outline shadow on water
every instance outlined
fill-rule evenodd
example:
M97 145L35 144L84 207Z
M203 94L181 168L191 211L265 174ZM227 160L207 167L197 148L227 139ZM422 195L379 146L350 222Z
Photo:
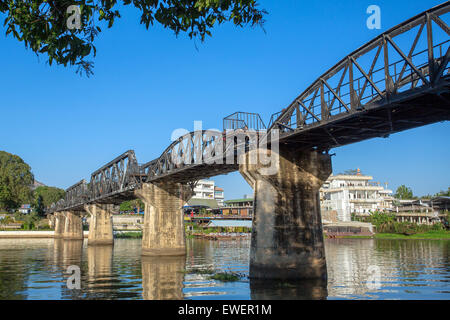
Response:
M322 279L312 280L299 280L295 281L289 280L267 280L251 279L250 277L250 284L251 300L277 300L281 299L286 300L322 300L327 299L327 281Z
M144 300L179 300L183 299L183 285L184 275L183 271L186 263L186 256L175 256L157 257L143 256L141 260L142 266L142 284L143 290L142 295Z

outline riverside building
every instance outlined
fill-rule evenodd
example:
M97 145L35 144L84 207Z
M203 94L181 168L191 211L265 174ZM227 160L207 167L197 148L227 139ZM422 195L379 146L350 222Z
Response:
M224 205L224 189L216 186L214 180L208 180L204 179L198 181L194 189L194 194L191 198L186 205L189 206L202 206L206 208L212 209L216 209Z
M348 175L344 174L332 175L327 180L320 189L321 208L323 220L333 222L341 221L344 222L351 221L351 217L352 213L359 214L369 213L369 211L382 210L392 210L393 199L391 190L384 188L379 182L372 182L373 176L362 175L358 169L356 175Z

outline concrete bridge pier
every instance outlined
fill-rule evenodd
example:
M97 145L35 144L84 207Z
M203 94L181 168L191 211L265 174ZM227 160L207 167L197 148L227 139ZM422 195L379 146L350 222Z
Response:
M49 227L53 229L55 228L55 218L54 214L47 214L46 217L48 220Z
M55 212L54 215L54 237L57 238L62 238L64 233L65 225L65 216L63 212Z
M84 206L85 211L90 214L90 220L88 241L88 245L110 245L114 244L113 230L112 211L112 205L106 204L89 204Z
M331 159L329 155L313 151L307 152L293 152L280 144L280 151L263 150L253 150L245 154L240 164L240 172L249 184L253 187L255 194L253 223L250 256L250 278L259 279L327 279L327 272L320 211L319 188L331 173ZM259 164L251 164L250 159L260 151L259 156L265 155L267 160L271 158L270 169Z
M83 231L82 220L81 215L76 213L72 211L66 211L64 212L65 220L65 224L63 236L64 239L75 240L82 240L84 239L83 235Z
M142 255L147 256L164 256L186 255L186 249L184 221L182 208L185 202L192 196L193 192L191 188L179 183L164 182L160 183L144 183L141 189L135 190L135 194L145 203L145 210L142 245Z

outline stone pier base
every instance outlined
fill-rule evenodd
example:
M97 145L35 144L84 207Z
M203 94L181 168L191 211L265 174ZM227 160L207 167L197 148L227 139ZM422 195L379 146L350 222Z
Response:
M135 191L136 196L140 198L145 204L145 212L142 245L142 255L147 256L165 256L186 255L186 250L184 221L182 208L184 204L192 195L192 190L188 187L178 183L173 183L167 182L165 183L149 183L143 184L142 188Z
M279 152L268 150L259 150L271 159L272 170L267 170L258 164L251 164L249 160L254 157L258 150L248 152L245 156L245 161L241 161L240 172L255 191L251 249L250 254L250 278L261 279L327 279L327 273L320 210L319 189L331 173L331 160L329 155L316 152L292 152L286 147L280 146Z
M82 240L84 239L83 232L82 220L81 216L71 211L66 211L65 213L64 211L65 219L65 226L63 236L64 239L77 240Z
M113 232L112 209L112 205L102 204L90 204L84 206L86 212L87 212L91 215L90 221L88 241L88 245L111 245L114 243Z
M55 218L54 214L47 214L48 224L51 229L54 229L55 227Z
M65 225L65 216L63 212L55 212L54 215L54 231L55 229L54 236L56 238L62 238L64 233Z

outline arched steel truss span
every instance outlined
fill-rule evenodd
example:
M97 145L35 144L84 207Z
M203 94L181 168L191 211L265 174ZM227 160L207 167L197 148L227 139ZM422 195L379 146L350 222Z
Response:
M299 148L315 148L324 150L375 137L386 137L391 133L436 122L450 119L449 74L448 62L450 57L449 44L450 29L444 20L449 18L450 4L446 2L422 13L390 29L351 53L318 78L286 108L272 116L268 129L278 128L283 131L280 135L282 140Z

